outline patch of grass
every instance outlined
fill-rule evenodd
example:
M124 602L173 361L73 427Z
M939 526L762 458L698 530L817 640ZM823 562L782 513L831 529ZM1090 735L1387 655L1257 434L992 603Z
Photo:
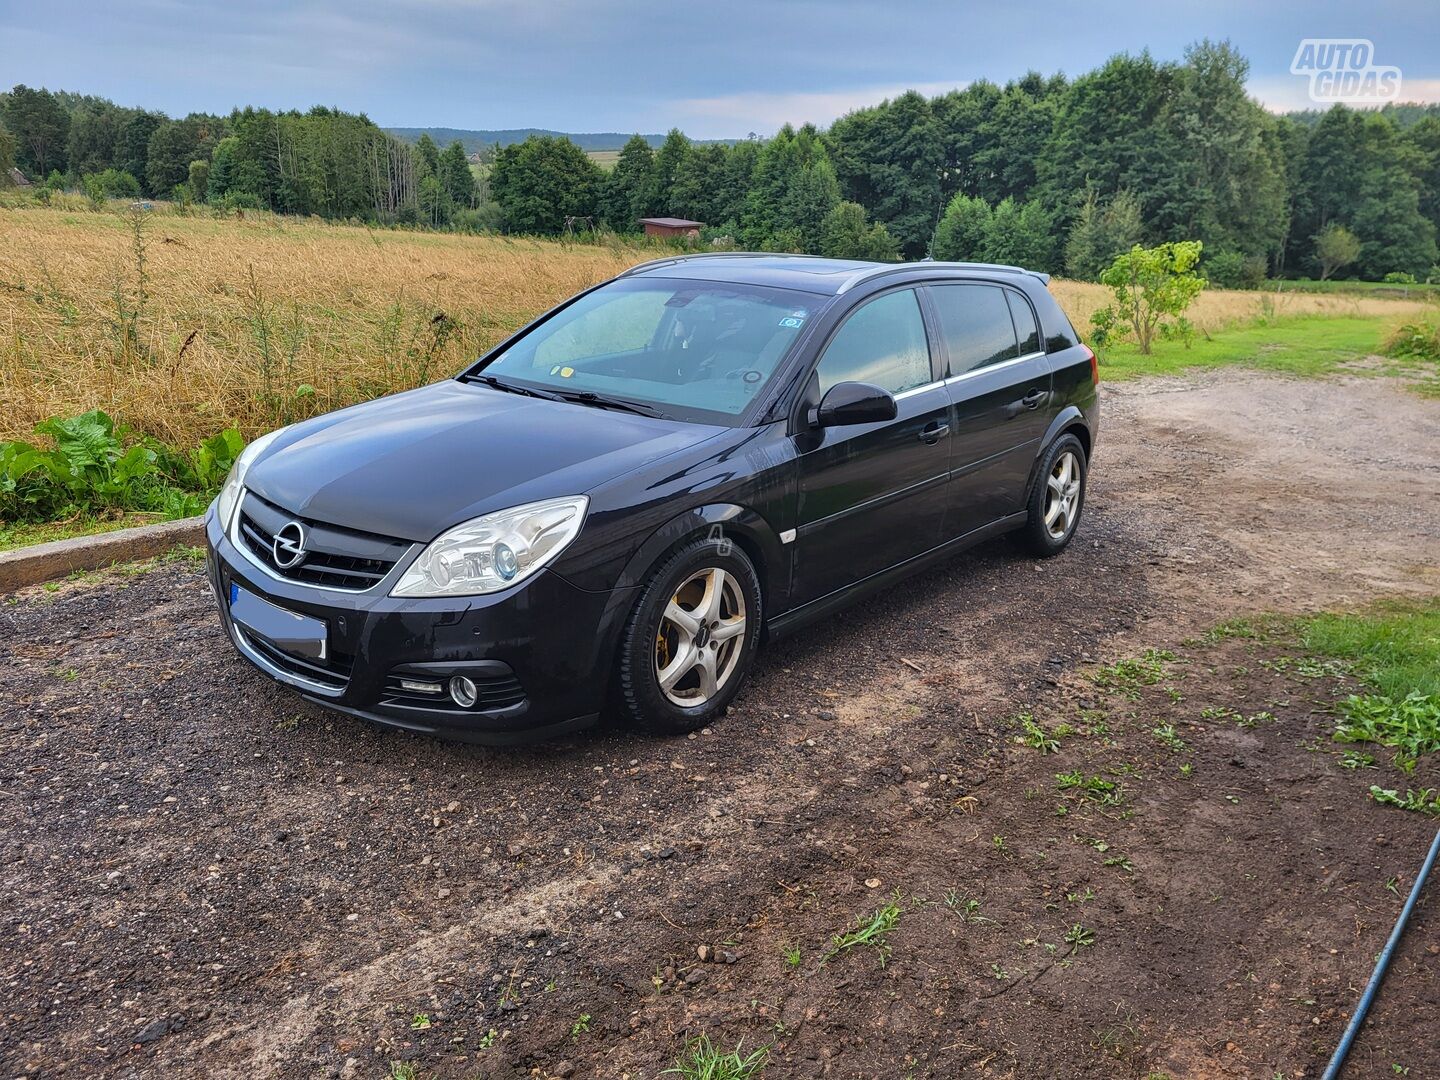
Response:
M586 1013L581 1013L571 1025L570 1036L574 1038L589 1031L592 1018L590 1014Z
M802 961L803 955L801 948L797 945L787 945L782 947L782 955L787 965L792 968L798 967Z
M1341 706L1343 714L1333 738L1339 741L1357 743L1373 743L1397 749L1396 763L1407 770L1413 769L1420 755L1440 750L1440 694L1424 695L1416 691L1397 701L1387 695L1350 695Z
M743 1051L743 1041L732 1051L722 1051L715 1047L707 1034L686 1041L685 1050L670 1068L660 1074L678 1076L685 1080L751 1080L762 1075L768 1060L769 1046L763 1046L747 1055Z
M1350 662L1356 671L1377 693L1399 700L1414 692L1426 695L1440 694L1440 599L1422 603L1391 603L1379 605L1364 613L1318 615L1301 621L1300 638L1309 654Z
M1173 752L1179 753L1188 750L1188 746L1178 734L1173 725L1167 724L1157 726L1152 730L1152 734L1158 742L1167 747Z
M1037 723L1031 713L1022 713L1016 718L1021 727L1021 734L1016 737L1016 741L1033 749L1039 750L1043 754L1056 752L1061 748L1057 737Z
M1123 790L1117 782L1108 780L1098 775L1086 777L1080 769L1069 772L1056 774L1057 787L1062 791L1073 790L1083 798L1105 805L1117 805L1124 800Z
M1328 375L1339 370L1341 366L1378 353L1392 323L1384 315L1268 319L1251 325L1219 330L1209 337L1195 339L1188 348L1180 341L1157 341L1150 356L1141 354L1133 344L1123 343L1104 348L1099 368L1102 379L1114 380L1146 375L1174 375L1190 369L1238 365L1305 377ZM1396 370L1405 363L1396 360Z
M1175 660L1176 655L1169 650L1147 649L1137 658L1125 658L1111 665L1100 667L1091 676L1093 682L1100 688L1119 692L1133 698L1138 696L1140 688L1158 683L1164 676L1164 663Z
M902 913L899 903L892 902L877 909L871 916L858 918L851 929L833 936L831 947L822 958L822 962L828 962L840 954L858 947L871 947L877 950L883 967L890 951L886 936L898 926Z
M1440 816L1440 790L1428 788L1417 791L1408 788L1402 797L1396 789L1383 789L1373 784L1370 789L1371 796L1378 804L1395 806L1403 809L1436 816Z
M419 1080L419 1074L415 1065L409 1062L393 1061L390 1064L389 1080Z
M134 512L114 512L116 513L82 515L59 521L36 523L21 523L0 525L0 552L28 546L81 536L95 535L124 528L153 523L163 519L162 513Z

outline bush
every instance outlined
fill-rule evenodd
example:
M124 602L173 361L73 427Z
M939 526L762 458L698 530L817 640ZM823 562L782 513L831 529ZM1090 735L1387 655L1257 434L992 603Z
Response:
M71 418L52 418L34 426L34 433L50 440L51 449L21 441L0 442L0 518L9 521L45 521L72 514L124 510L154 511L174 519L199 513L219 488L244 443L238 431L231 428L205 441L192 452L179 452L138 440L125 447L127 432L102 411L94 410Z
M1391 357L1428 360L1440 362L1440 324L1419 321L1403 324L1391 333L1382 346L1384 354Z
M1136 245L1126 254L1119 257L1101 276L1101 282L1113 290L1115 301L1092 315L1093 341L1101 346L1128 332L1132 334L1142 354L1149 354L1157 330L1168 338L1179 338L1188 342L1192 329L1183 314L1208 283L1194 271L1204 247L1200 241L1184 241L1147 248Z
M1222 250L1206 258L1204 265L1205 276L1209 283L1225 289L1258 289L1266 282L1267 262L1263 255L1248 255L1235 250Z

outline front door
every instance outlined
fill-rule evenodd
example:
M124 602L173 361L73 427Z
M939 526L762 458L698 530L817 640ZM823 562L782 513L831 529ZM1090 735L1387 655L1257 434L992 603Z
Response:
M796 436L799 475L792 599L798 605L817 599L935 547L939 542L950 463L951 404L933 363L929 339L915 290L906 288L886 293L867 301L849 315L828 344L816 368L820 395L838 382L857 381L875 384L896 395L898 417L887 422L826 428Z

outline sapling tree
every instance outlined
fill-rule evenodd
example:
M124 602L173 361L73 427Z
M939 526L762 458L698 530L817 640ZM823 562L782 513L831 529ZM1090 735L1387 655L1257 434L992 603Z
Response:
M1128 253L1121 255L1101 274L1100 281L1112 290L1115 301L1092 315L1095 342L1102 345L1127 329L1131 332L1141 353L1149 355L1157 331L1168 330L1186 337L1190 325L1183 315L1208 282L1195 271L1203 246L1200 241L1166 242L1150 248L1135 245Z

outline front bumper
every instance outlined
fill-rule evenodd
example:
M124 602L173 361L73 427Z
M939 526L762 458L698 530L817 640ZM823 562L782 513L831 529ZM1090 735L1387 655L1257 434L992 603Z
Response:
M212 508L206 515L207 572L218 603L221 622L237 651L258 669L319 705L382 725L467 741L501 743L541 739L588 727L598 719L607 691L612 657L630 590L600 593L581 590L546 569L511 590L487 596L427 599L392 598L388 581L364 593L320 588L284 579L257 564L222 528ZM325 621L328 628L328 655L323 662L283 653L231 620L228 600L232 583L285 609ZM442 682L457 673L471 677L482 692L474 707L461 709L446 695L425 696L404 690L398 679Z

